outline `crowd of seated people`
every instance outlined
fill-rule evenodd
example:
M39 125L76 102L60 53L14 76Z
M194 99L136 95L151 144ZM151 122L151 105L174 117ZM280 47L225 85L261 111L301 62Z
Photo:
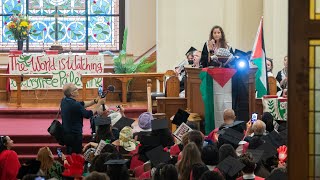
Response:
M185 132L180 140L169 129L167 119L155 119L151 113L145 112L140 115L137 121L126 117L124 108L120 106L117 112L111 112L107 106L105 110L97 108L97 115L91 117L92 141L84 145L81 154L65 155L61 152L59 159L55 159L50 147L43 147L39 149L35 160L21 164L15 151L11 150L14 145L9 136L0 136L0 180L26 179L70 179L121 180L136 179L173 180L214 180L271 179L286 179L286 138L287 128L285 122L276 122L270 113L264 113L259 121L238 121L232 109L225 109L223 117L223 123L206 136L200 131L194 128L191 122L186 123L193 130ZM181 91L183 92L185 74L184 67L188 65L196 68L212 66L217 67L227 67L228 60L224 62L218 59L222 57L230 57L231 46L227 43L224 32L221 27L215 26L210 30L209 40L205 43L202 52L191 47L186 54L187 58L175 68L181 82ZM278 73L277 78L283 90L287 89L287 57L285 57L285 68ZM273 64L272 60L268 59L268 71L271 76ZM223 50L227 50L226 54Z
M194 129L184 134L179 142L168 128L168 120L154 119L150 113L142 113L136 123L123 117L119 118L112 125L111 118L96 119L95 123L97 132L96 139L83 147L83 154L62 155L60 159L55 160L52 152L47 146L39 149L37 157L33 162L20 165L17 155L11 148L15 146L9 136L1 136L0 167L1 179L33 179L41 177L43 179L99 179L124 180L128 179L181 180L232 179L236 180L249 179L276 179L280 177L286 177L286 153L283 149L286 143L283 134L287 130L284 124L274 126L274 121L268 112L264 114L261 120L244 122L236 120L233 109L225 109L224 114L224 124L212 131L211 135L205 136L201 131ZM112 130L119 131L119 136L112 135ZM280 153L282 158L278 158ZM124 110L122 106L123 115Z

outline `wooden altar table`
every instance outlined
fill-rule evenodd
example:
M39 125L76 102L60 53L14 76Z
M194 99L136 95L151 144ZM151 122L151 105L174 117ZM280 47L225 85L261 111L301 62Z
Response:
M84 102L86 99L86 83L94 78L114 78L120 80L122 85L122 102L125 103L127 102L127 86L128 82L134 78L144 77L153 78L157 79L160 83L160 89L161 93L163 91L164 73L143 73L123 74L114 74L106 73L103 73L99 74L81 74L81 78L83 90L82 93L83 93L83 97L82 95Z

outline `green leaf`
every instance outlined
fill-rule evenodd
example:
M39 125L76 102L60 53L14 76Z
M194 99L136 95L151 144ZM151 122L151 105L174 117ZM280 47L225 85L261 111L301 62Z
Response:
M32 36L39 36L43 34L41 33L36 33L32 34Z
M128 29L126 28L124 32L123 38L122 49L122 50L126 52L127 38L128 33Z
M13 11L12 9L12 13L15 14L19 14L21 12L19 11L14 9Z
M97 27L102 30L103 28L100 24L96 24L96 28Z
M54 31L50 31L49 35L50 33L50 37L51 36L55 34L55 32Z
M103 34L108 35L110 33L107 31L102 31Z
M96 10L92 13L97 14L102 14L104 12L100 10Z

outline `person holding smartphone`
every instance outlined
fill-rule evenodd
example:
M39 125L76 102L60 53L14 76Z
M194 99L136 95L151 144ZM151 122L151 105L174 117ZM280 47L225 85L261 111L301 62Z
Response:
M62 173L64 169L63 165L58 161L54 160L54 156L52 152L49 147L43 147L39 149L37 156L37 160L41 162L40 169L41 175L42 175L49 179L54 178L60 180L58 179L62 179ZM59 147L57 150L57 151L59 158L63 161L65 158Z
M91 101L82 101L80 102L76 100L79 95L78 88L72 83L68 83L63 86L63 92L65 97L62 100L60 105L61 109L62 124L64 132L64 143L67 148L67 154L71 154L74 153L78 154L82 152L82 139L83 117L88 119L94 115L98 110L102 104L105 104L105 98L98 98ZM86 108L96 104L96 106L91 110L86 110Z

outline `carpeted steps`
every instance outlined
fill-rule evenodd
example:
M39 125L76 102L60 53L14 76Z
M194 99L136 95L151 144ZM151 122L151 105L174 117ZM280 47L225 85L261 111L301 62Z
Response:
M28 160L35 159L38 151L41 147L48 146L57 158L56 148L61 148L64 153L66 152L64 147L60 146L53 137L50 136L47 130L53 119L56 117L57 109L47 109L43 108L41 109L37 108L33 109L29 108L0 108L0 135L9 135L14 142L13 150L17 152L19 159L22 163ZM127 117L136 119L140 114L146 111L146 108L127 108L125 113ZM90 124L89 120L84 120L84 124L83 131L84 138L83 142L86 143L90 141L91 137L91 133Z
M43 147L49 147L56 158L57 158L57 148L61 148L64 153L66 152L64 147L58 144L54 138L53 138L49 135L10 135L10 137L14 142L14 146L13 150L18 154L20 162L25 162L28 160L35 159L37 155L38 150ZM83 139L84 144L90 141L91 135L84 135L84 141Z

